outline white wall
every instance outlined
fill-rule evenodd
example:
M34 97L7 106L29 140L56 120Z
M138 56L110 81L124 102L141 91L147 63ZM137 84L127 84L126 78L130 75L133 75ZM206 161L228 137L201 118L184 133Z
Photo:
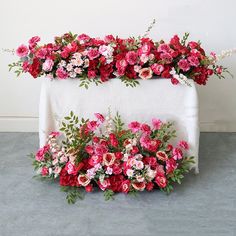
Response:
M150 35L153 39L168 39L175 33L181 34L186 31L190 32L193 40L200 39L206 51L221 51L222 49L236 47L236 33L235 28L236 16L235 12L236 0L178 0L150 0L146 1L138 0L122 0L116 1L112 0L86 1L71 0L67 1L43 0L38 1L24 0L8 0L0 2L1 13L0 18L0 28L1 32L0 43L0 48L15 48L22 43L26 43L31 36L39 35L45 43L51 41L55 35L59 35L69 31L80 33L86 33L92 36L103 36L107 34L113 34L125 37L132 35L137 36L143 33L153 18L157 18L157 23ZM16 79L13 73L9 73L7 65L17 58L1 52L0 59L0 131L37 131L38 104L41 79L35 80L28 75ZM198 87L200 102L200 122L202 131L236 131L236 79L228 79L220 81L216 78L212 78L206 87ZM232 73L236 76L235 56L224 61L224 65L228 66Z

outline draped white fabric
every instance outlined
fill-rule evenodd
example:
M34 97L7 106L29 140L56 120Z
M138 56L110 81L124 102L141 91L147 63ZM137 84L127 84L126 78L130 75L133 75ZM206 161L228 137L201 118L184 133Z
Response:
M190 80L192 87L184 85L172 85L170 81L165 79L155 79L144 81L140 81L140 85L135 88L127 87L117 79L113 79L99 86L91 85L88 90L79 87L79 80L75 79L61 80L53 80L45 79L42 84L40 101L39 122L39 128L40 146L44 146L48 134L52 131L59 130L60 123L64 117L68 115L71 110L80 117L89 118L94 118L93 114L97 112L107 114L109 106L114 115L117 110L125 122L128 122L136 120L140 122L146 122L151 123L152 118L159 118L165 121L173 121L177 130L178 139L184 139L190 143L189 155L195 156L195 163L193 167L198 174L198 157L199 135L198 112L198 97L194 83Z

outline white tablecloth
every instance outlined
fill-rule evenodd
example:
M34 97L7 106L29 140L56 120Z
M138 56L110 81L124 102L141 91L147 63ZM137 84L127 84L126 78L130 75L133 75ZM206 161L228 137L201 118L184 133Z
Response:
M181 85L173 86L169 80L163 79L156 79L144 81L140 81L140 85L135 88L127 87L117 79L112 80L99 86L91 85L88 90L79 87L79 81L70 79L66 80L54 80L44 79L41 90L39 118L39 128L40 146L44 145L48 134L52 131L58 130L62 119L72 111L80 117L89 118L94 118L93 114L96 112L107 114L109 106L114 115L117 110L121 115L124 121L128 122L136 120L142 122L151 122L151 118L159 118L165 121L174 121L177 132L178 139L184 139L190 143L189 155L195 156L195 163L193 167L198 174L198 158L199 136L198 111L198 97L194 83L191 80L192 87Z

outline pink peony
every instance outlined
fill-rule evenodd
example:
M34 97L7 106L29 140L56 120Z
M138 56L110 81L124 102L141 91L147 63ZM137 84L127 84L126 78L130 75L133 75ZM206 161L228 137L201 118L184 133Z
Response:
M140 70L139 71L139 77L144 80L146 80L152 78L153 73L150 67L146 68L144 68Z
M88 56L90 60L92 60L98 57L100 56L98 55L100 55L98 50L93 48L89 50L87 54L87 56Z
M66 79L68 77L68 73L61 67L57 69L56 72L56 76L60 79Z
M46 59L46 60L43 64L42 69L43 67L43 70L47 72L52 70L54 63L52 59Z
M17 56L22 57L28 56L27 55L29 51L28 47L22 44L22 45L19 46L16 51Z
M130 51L126 54L126 58L127 62L131 65L134 65L137 61L138 56L136 52L132 51Z
M157 75L160 75L164 70L164 66L160 64L155 63L155 64L152 65L151 68L153 72Z
M141 127L141 124L139 122L133 121L135 122L132 122L128 124L128 128L133 132L131 133L135 133L139 131Z
M179 68L185 72L189 70L190 69L190 65L188 61L185 59L181 59L178 63Z

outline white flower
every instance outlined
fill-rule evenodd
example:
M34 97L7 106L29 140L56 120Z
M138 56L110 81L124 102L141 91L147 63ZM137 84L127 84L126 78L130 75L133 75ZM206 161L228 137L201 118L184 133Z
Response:
M99 177L99 180L101 183L104 182L105 175L103 174L102 173Z
M111 167L107 167L107 169L105 173L109 175L111 175L113 173L113 169Z
M136 169L140 170L143 169L144 165L142 161L136 161L135 163Z
M71 60L71 64L74 66L81 66L83 64L83 60L80 58L76 59Z
M125 153L123 156L122 160L125 161L127 161L129 156L129 154Z
M87 59L85 59L84 64L84 68L85 68L89 66L89 60Z
M154 179L156 175L156 171L151 169L149 168L151 167L148 167L147 171L146 175L147 173L147 177L149 181L153 180Z
M69 70L69 72L73 70L73 66L71 63L67 64L66 68L68 72Z
M58 67L65 67L66 65L66 61L62 60L58 65Z
M126 172L126 173L128 177L132 177L134 173L135 172L131 169L128 169Z
M73 56L73 58L77 59L75 60L81 59L82 55L82 54L77 52L77 54L76 52Z
M74 72L70 72L69 75L70 78L75 78L76 77L76 73Z

